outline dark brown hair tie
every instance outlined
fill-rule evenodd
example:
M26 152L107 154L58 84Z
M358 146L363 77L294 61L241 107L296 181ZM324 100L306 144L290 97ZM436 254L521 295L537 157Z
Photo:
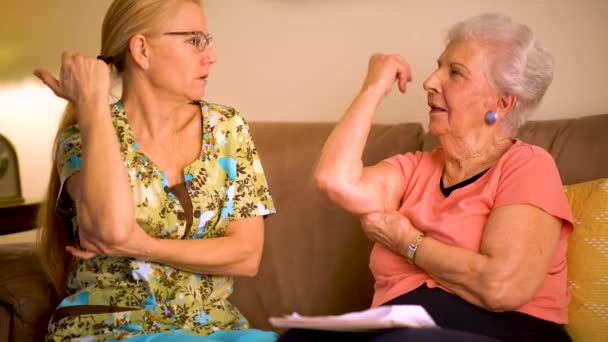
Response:
M110 65L112 63L113 59L111 56L107 57L104 57L100 55L96 57L98 58L97 59L104 61L106 64Z

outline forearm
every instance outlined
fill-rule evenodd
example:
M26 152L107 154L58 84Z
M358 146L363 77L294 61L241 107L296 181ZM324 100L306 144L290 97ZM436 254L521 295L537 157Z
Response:
M144 255L135 257L195 273L234 276L253 276L257 274L262 252L262 244L250 242L244 243L242 239L230 236L223 237L191 240L163 239L153 239Z
M80 227L84 232L105 243L118 243L126 237L125 231L135 223L135 212L132 194L116 134L112 123L108 105L102 101L101 103L88 103L80 105L78 110L82 112L79 118L79 123L81 138L81 150L82 154L77 205Z
M425 237L421 242L415 255L415 264L426 272L432 278L445 288L471 303L491 311L506 311L515 309L531 299L531 295L536 291L532 277L525 278L525 272L518 272L517 267L513 267L508 260L502 260L498 258L455 246L448 245L430 237ZM406 251L409 243L420 233L413 231L402 250Z
M355 99L329 136L324 146L316 169L315 176L321 188L343 182L345 187L354 185L361 177L363 168L362 155L371 127L373 117L381 98L377 91L369 89L361 92Z
M488 263L487 257L483 255L465 249L444 244L430 237L425 237L421 242L416 253L415 260L416 265L424 270L430 276L441 285L462 298L475 305L482 307L487 308L486 301L484 298L484 290L487 290L487 286L484 282L484 277L485 267ZM407 251L407 245L403 250Z

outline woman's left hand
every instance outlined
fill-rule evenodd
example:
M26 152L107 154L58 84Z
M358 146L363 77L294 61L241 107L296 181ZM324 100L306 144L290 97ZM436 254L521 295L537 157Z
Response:
M407 246L407 238L412 229L411 221L397 211L392 211L390 212L374 212L362 215L361 220L363 230L368 237L371 240L382 244L397 254L402 254L405 249L403 246Z

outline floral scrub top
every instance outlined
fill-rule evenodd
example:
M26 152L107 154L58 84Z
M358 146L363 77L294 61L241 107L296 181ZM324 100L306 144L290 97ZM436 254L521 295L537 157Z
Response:
M67 296L59 305L49 325L48 340L63 340L78 336L77 341L101 341L121 339L151 333L177 330L205 336L220 330L248 328L248 322L228 300L233 288L232 277L194 273L151 262L138 261L132 258L99 256L88 260L74 258L67 281ZM199 158L184 169L184 184L191 201L193 217L186 219L183 203L170 191L166 176L138 147L131 132L123 105L120 101L111 106L112 117L135 201L137 223L150 235L157 238L176 239L203 239L223 236L229 222L244 218L271 214L275 211L263 170L247 124L234 108L200 101L203 124L203 147ZM76 124L65 129L60 136L56 158L62 188L68 178L80 169L81 159L79 128ZM66 191L60 191L56 209L60 215L70 215L76 236L77 226L73 205Z

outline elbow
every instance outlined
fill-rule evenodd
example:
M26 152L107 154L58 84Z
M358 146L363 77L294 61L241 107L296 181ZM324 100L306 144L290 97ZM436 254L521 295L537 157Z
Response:
M259 272L260 258L250 258L243 263L239 272L238 271L238 275L244 277L251 278L255 277L258 273Z
M313 176L314 184L316 188L329 197L329 196L334 194L338 194L344 191L347 187L352 175L345 173L343 168L324 166L317 166Z
M501 312L510 311L514 309L514 308L511 302L510 294L507 293L506 286L503 282L489 282L483 285L483 289L480 295L481 304L486 310L494 312Z
M521 286L516 285L513 281L503 280L495 280L484 283L482 287L481 298L481 304L486 310L494 312L500 312L513 311L521 307L531 300L533 297L528 290Z
M328 173L316 173L314 179L315 185L318 191L319 191L329 200L334 203L341 203L345 195L346 191L349 187L345 184L338 181L338 177L333 176Z
M128 241L129 237L128 231L129 225L122 220L104 219L99 217L93 218L85 213L80 212L78 222L81 238L93 242L104 252L104 250L111 251L114 247L122 245Z
M247 252L246 256L242 263L239 271L239 275L245 277L254 277L258 274L261 261L262 253L262 247L257 248L257 245L256 248L253 248Z
M486 262L476 267L477 291L479 305L488 311L499 312L513 311L521 307L533 299L542 286L544 279L544 274L537 275L533 274L520 265L518 266L504 261L500 261L493 259L486 259Z
M120 245L126 243L129 238L129 234L135 222L134 210L131 206L123 205L119 206L109 205L95 205L90 201L85 200L81 198L77 207L77 217L79 229L84 236L101 244L110 247Z
M255 277L258 273L259 269L259 265L245 265L242 270L240 275L244 277L251 278Z
M100 236L99 241L110 249L114 249L115 247L124 245L128 240L128 235L123 231L117 231L111 230L113 231L106 232Z
M335 184L333 181L333 177L327 172L325 172L317 170L314 175L314 183L316 188L323 193L326 194L329 192L334 191Z
M111 231L104 231L104 229L99 226L93 226L95 231L84 230L80 228L82 231L80 232L81 240L85 240L89 243L91 243L98 249L101 254L110 256L116 254L116 251L121 250L127 243L129 238L125 232Z

